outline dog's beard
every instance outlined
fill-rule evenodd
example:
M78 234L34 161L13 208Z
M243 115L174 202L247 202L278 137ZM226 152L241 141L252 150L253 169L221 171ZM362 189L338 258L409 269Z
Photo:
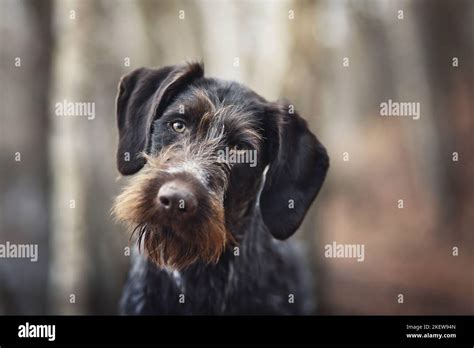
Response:
M196 225L192 225L187 227L186 231L176 229L170 226L155 225L143 223L136 226L132 235L137 234L137 242L140 249L144 249L149 259L161 267L165 267L178 270L184 269L197 261L208 263L217 263L221 254L224 250L229 239L221 218L215 217L211 222Z
M232 235L225 227L225 219L222 199L201 187L198 197L200 197L196 216L184 221L178 216L172 219L160 216L156 200L158 191L164 182L172 178L170 174L163 171L164 163L157 158L149 158L146 167L132 179L130 183L116 199L112 211L116 219L126 223L133 228L131 239L136 235L139 248L145 250L149 259L159 266L179 270L183 269L198 261L206 263L216 263L228 244L234 242Z

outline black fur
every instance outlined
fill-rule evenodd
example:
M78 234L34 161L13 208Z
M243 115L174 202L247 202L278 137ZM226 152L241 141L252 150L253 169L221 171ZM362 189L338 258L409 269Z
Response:
M303 254L295 245L295 241L284 241L298 229L309 207L321 188L330 163L325 148L308 129L305 121L289 105L268 102L249 89L237 83L203 77L203 68L199 63L157 69L139 69L121 79L117 101L117 122L119 130L119 144L117 156L118 170L125 175L135 174L147 163L139 154L144 151L152 156L187 137L199 138L199 127L204 113L218 114L217 110L223 110L221 119L214 115L205 131L225 129L223 145L257 149L257 166L234 165L222 182L226 182L223 205L226 227L237 240L237 245L228 245L216 264L209 264L199 261L180 271L159 267L137 251L132 255L132 266L120 305L123 314L310 314L314 305L310 274ZM185 119L189 134L177 136L167 126L177 117ZM219 192L220 184L209 182L206 188L211 192ZM211 112L206 109L207 100L214 106ZM125 151L130 153L130 161L123 160ZM185 114L178 114L179 106L185 106ZM269 171L264 175L267 166Z

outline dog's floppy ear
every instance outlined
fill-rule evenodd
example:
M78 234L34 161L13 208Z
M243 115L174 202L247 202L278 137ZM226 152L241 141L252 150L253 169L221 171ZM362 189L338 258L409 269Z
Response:
M152 122L161 115L167 106L172 102L174 97L185 87L193 81L203 76L204 72L202 63L190 63L185 65L169 66L158 69L139 68L122 77L119 84L116 102L116 114L119 137L117 156L117 166L120 173L124 175L130 175L135 173L143 167L146 161L140 154L149 150Z
M282 105L271 104L269 112L270 122L273 126L267 133L269 145L269 157L270 161L264 187L260 196L260 207L264 223L275 238L283 240L289 237L297 230L312 202L318 193L324 181L329 165L329 158L325 148L309 130L306 121L295 112L289 113L291 109Z

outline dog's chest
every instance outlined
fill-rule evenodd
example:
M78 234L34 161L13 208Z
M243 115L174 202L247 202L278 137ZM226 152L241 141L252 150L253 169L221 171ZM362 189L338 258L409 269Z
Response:
M123 312L131 314L155 314L159 315L178 314L193 315L228 314L297 314L301 312L299 303L303 297L300 292L301 283L293 269L297 266L287 252L269 246L256 250L242 248L240 256L229 253L223 256L217 265L198 264L180 272L171 270L160 269L152 263L146 261L142 255L136 255L134 264L123 299ZM292 305L288 300L290 295L298 300Z

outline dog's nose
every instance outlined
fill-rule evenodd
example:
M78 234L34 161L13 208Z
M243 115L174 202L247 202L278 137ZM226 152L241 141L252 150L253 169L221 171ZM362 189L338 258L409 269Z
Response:
M190 187L186 183L179 181L174 180L163 184L158 193L158 203L161 207L170 212L185 213L192 214L196 211L197 207L197 200Z

